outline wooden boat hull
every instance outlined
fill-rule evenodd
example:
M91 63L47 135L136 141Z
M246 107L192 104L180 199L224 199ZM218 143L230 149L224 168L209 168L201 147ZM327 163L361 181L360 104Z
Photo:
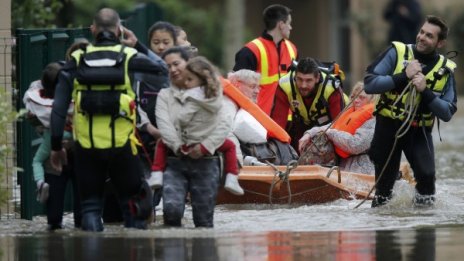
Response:
M315 165L308 166L299 166L291 171L288 177L288 182L280 179L276 173L275 169L270 166L246 166L242 168L239 177L240 184L245 191L245 195L241 196L237 196L228 192L221 187L218 194L217 204L285 204L289 203L302 204L313 204L330 202L339 199L363 199L367 197L371 188L375 184L375 179L373 175L369 175L346 172ZM285 172L287 166L276 166L280 171ZM373 193L370 194L369 199L372 198Z

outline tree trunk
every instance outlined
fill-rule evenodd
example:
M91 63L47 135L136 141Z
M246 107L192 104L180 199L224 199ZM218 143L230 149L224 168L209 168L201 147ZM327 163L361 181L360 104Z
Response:
M226 72L231 71L235 63L235 54L243 45L244 32L245 22L245 0L225 0L225 13L224 34L223 63L223 67Z

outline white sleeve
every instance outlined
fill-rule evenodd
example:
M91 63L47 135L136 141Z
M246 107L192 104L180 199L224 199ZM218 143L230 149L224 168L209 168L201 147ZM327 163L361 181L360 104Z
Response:
M333 129L329 129L326 134L333 143L333 144L341 149L354 155L360 154L366 152L370 147L371 142L373 138L375 125L375 118L372 118L364 123L361 127L359 127L353 135L347 132Z
M219 123L210 135L204 140L201 143L208 151L210 154L214 154L215 150L221 146L224 142L225 138L228 137L232 129L233 120L234 114L226 104L225 98L224 97L223 105L218 113Z
M176 154L182 144L181 138L180 138L172 120L169 113L169 89L164 89L160 91L160 92L157 98L156 108L155 112L156 116L157 125L164 143Z

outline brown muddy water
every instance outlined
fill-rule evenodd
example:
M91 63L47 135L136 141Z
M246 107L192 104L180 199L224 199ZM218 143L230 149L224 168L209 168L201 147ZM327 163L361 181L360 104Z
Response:
M371 209L369 201L355 209L360 200L339 200L329 204L294 206L247 205L231 206L218 206L215 210L215 229L195 229L192 220L191 209L187 207L183 228L164 228L159 220L144 231L123 228L120 224L106 225L103 233L86 233L73 228L71 215L66 216L63 231L47 232L45 217L35 217L33 221L9 219L0 219L0 260L7 260L436 260L463 260L464 230L464 180L463 174L464 156L464 109L461 105L457 114L450 123L440 123L441 143L435 128L434 141L436 149L437 181L437 203L431 208L415 208L412 204L414 189L405 182L396 182L393 200L386 207Z

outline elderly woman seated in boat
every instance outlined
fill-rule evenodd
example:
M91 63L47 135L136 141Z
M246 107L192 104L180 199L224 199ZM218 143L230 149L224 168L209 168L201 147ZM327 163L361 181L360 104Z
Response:
M266 160L277 165L282 165L286 164L291 160L297 158L297 154L289 144L290 138L288 134L284 130L256 105L256 100L259 90L260 74L250 70L244 69L228 73L228 79L223 79L224 93L224 104L227 108L227 111L234 120L233 129L229 137L236 145L237 157L241 165L262 165Z
M299 148L301 155L300 162L307 164L339 165L342 170L360 173L370 174L374 174L374 167L367 153L373 137L375 125L375 118L372 114L374 110L375 96L364 93L364 86L362 82L357 82L353 88L350 98L352 99L351 106L344 110L338 119L337 119L329 129L329 125L312 128L306 131L304 135L299 142Z

